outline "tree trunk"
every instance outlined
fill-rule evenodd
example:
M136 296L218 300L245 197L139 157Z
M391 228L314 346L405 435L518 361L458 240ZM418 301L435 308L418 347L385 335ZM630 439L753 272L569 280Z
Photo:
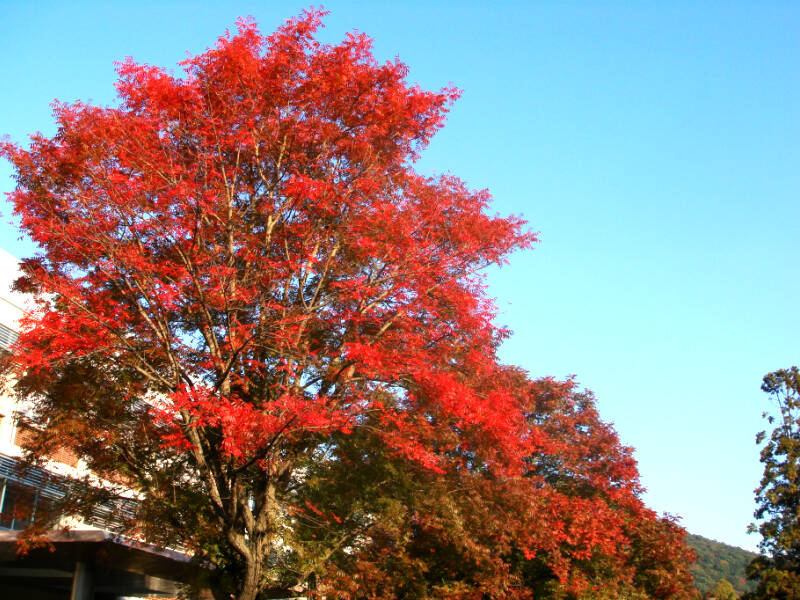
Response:
M255 560L248 562L244 580L241 589L236 597L236 600L255 600L261 590L260 585L261 570L260 557Z

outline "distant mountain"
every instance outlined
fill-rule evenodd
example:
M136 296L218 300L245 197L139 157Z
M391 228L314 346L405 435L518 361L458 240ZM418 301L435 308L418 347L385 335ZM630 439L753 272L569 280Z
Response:
M754 587L753 583L747 581L745 577L745 568L757 554L740 548L705 538L701 536L690 534L687 540L688 544L697 554L698 560L692 570L695 580L696 587L702 592L708 591L721 579L726 579L731 583L736 591L740 594Z

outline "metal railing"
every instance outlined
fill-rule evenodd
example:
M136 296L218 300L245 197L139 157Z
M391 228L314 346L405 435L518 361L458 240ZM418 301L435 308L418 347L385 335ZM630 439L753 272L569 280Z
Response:
M54 474L44 469L33 466L25 466L17 459L0 454L0 477L4 489L6 480L38 492L33 496L34 502L63 500L68 494L71 482L69 478ZM124 523L135 516L137 504L134 500L118 498L111 501L95 505L85 519L87 524L115 533L121 532L124 528ZM32 513L35 514L36 506L32 506Z
M11 346L18 340L19 334L15 331L4 325L0 324L0 348L7 350L10 350Z

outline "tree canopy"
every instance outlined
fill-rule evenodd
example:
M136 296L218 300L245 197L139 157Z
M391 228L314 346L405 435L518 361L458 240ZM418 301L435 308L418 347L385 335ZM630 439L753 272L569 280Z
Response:
M724 579L729 582L740 595L753 588L754 584L746 580L746 569L748 565L757 555L749 551L700 536L690 534L687 538L688 545L697 554L697 560L691 569L694 580L695 586L700 592L710 591L720 580Z
M738 600L739 596L731 583L727 580L723 578L716 583L712 590L709 591L705 596L709 598L713 598L715 600Z
M800 380L800 373L797 366L769 373L764 377L761 389L770 395L777 405L779 412L777 416L765 411L764 416L769 425L776 426L768 436L765 430L757 435L757 444L767 440L761 451L761 461L765 468L760 484L756 491L757 508L754 515L758 521L750 528L761 533L762 539L759 545L763 555L754 559L748 568L748 577L757 581L757 588L748 598L794 599L800 597L800 519L797 514L800 503Z
M28 150L6 142L1 152L16 167L17 187L10 195L24 230L42 250L25 261L17 289L36 294L38 309L25 319L12 363L17 393L32 403L33 447L41 457L54 444L69 446L92 471L80 485L76 482L60 511L79 514L115 497L129 499L123 532L155 543L184 548L209 570L208 585L218 598L249 599L298 589L332 598L606 597L617 592L660 598L686 598L690 588L683 529L643 507L632 453L596 414L593 399L569 381L535 380L498 362L495 351L508 332L496 326L479 271L536 242L520 218L488 215L490 197L452 176L425 177L412 164L440 126L457 89L428 92L405 82L407 68L398 61L378 64L364 34L351 34L338 45L323 45L313 37L323 13L310 10L266 37L247 19L203 54L185 60L183 77L128 60L118 65L118 107L56 103L57 134L33 136Z

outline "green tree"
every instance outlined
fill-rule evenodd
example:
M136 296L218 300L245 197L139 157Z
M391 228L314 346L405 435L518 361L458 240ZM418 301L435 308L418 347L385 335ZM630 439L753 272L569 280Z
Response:
M706 594L706 598L717 600L737 600L739 597L732 584L728 580L724 579L719 580L711 591Z
M690 534L687 539L687 543L697 554L697 562L692 568L695 585L701 593L711 591L719 580L724 579L730 582L739 595L756 588L755 583L746 581L746 569L749 563L758 555L740 548L732 546L699 536Z
M763 380L762 390L774 397L779 409L779 416L764 413L764 417L774 428L761 452L761 461L764 465L764 472L759 486L756 490L756 501L758 506L754 514L759 523L751 525L751 530L759 532L763 538L760 544L762 555L753 560L748 568L748 577L758 582L756 591L746 597L754 599L800 599L800 520L797 513L800 508L800 478L797 473L800 463L800 371L794 366L788 369L782 369L766 375ZM757 444L766 439L766 430L757 435Z

